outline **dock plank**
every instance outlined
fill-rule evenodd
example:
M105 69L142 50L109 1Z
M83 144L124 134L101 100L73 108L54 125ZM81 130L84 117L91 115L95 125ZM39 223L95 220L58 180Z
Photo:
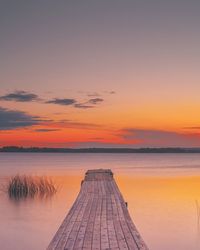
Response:
M47 248L47 250L111 250L149 250L136 228L131 218L122 195L113 177L112 171L108 169L99 169L97 170L88 170L85 175L85 178L81 186L81 189L77 198L65 219Z

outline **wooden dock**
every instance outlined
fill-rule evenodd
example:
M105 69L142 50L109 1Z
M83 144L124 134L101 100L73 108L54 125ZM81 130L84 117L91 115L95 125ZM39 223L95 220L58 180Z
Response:
M131 219L125 202L121 194L113 177L113 174L111 170L106 170L101 169L97 170L89 170L86 172L84 181L82 182L81 189L77 198L69 212L46 250L82 250L80 249L102 250L111 249L115 250L119 249L142 250L148 250L148 249L137 230Z

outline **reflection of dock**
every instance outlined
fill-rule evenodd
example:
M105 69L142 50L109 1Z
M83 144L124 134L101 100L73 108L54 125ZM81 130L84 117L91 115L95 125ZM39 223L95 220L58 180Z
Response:
M148 249L141 237L132 221L123 198L114 180L112 170L103 170L88 170L86 173L85 178L82 184L80 192L76 200L47 249L50 250L57 249L55 250L84 249L115 249L146 250Z

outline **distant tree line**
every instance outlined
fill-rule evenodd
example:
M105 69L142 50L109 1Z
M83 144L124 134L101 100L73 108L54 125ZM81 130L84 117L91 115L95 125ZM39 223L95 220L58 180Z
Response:
M25 147L11 146L8 146L0 148L0 152L21 152L26 153L31 152L40 153L38 152L45 153L200 153L200 148L180 148L176 147L160 148L58 148L38 147Z

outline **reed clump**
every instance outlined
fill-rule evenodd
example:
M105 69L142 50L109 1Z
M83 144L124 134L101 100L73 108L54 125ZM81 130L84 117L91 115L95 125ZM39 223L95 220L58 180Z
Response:
M14 176L8 181L7 190L8 193L11 198L15 198L15 199L32 197L32 198L36 196L44 197L51 196L57 192L57 189L55 185L52 180L46 177L37 177L22 175L24 176L17 175L15 176Z

